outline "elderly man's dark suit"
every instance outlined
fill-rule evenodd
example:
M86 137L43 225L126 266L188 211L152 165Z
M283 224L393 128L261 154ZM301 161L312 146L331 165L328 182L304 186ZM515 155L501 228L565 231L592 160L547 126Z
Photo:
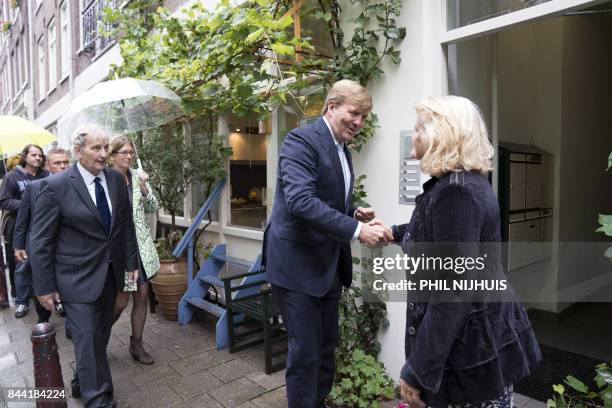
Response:
M340 145L345 154L350 171L350 190L345 192L345 183L338 151L328 127L322 118L312 125L292 130L287 136L281 149L273 211L265 233L263 254L267 280L272 283L289 336L289 350L286 375L289 408L319 408L331 388L335 372L334 353L338 338L338 305L342 285L348 287L352 280L352 261L350 243L359 222L352 217L355 209L351 207L353 173L350 153L345 146Z
M111 332L113 309L118 286L123 284L126 270L138 269L136 246L131 208L124 179L120 173L110 169L104 169L112 210L111 224L108 231L76 165L67 170L45 179L36 203L30 239L30 258L34 279L34 288L37 296L58 292L64 305L74 341L78 378L84 403L88 407L112 406L112 380L106 354L106 349Z

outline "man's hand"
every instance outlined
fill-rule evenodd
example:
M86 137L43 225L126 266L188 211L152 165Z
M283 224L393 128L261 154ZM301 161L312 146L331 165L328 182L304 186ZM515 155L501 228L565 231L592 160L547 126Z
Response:
M27 259L27 254L25 250L21 249L14 249L14 254L16 261L21 262L25 262Z
M401 397L403 401L410 405L411 408L425 408L426 404L420 399L420 395L421 391L413 387L408 384L402 379L400 379L400 385Z
M368 208L358 207L355 212L354 216L357 220L362 222L367 223L371 221L375 218L375 210L371 208Z
M58 292L53 292L45 295L37 296L37 298L40 304L46 309L51 312L55 311L54 307L54 303L60 301L60 297Z
M359 236L359 241L367 246L373 246L379 243L387 244L388 242L393 240L393 237L388 228L386 228L382 222L374 223L374 221L367 224L363 224L360 231Z
M129 270L127 279L129 284L132 284L137 282L139 274L139 270L133 270L135 271L130 271Z
M383 227L385 230L385 235L388 243L389 242L394 242L394 238L392 230L383 223L382 220L378 219L374 219L368 223L371 227L377 225Z

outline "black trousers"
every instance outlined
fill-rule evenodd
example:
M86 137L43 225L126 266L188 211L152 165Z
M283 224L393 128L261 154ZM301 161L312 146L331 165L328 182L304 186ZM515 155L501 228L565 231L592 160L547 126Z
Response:
M322 297L315 297L272 285L273 292L279 304L283 321L288 332L288 350L286 370L286 377L288 404L289 408L321 408L325 398L331 390L335 373L335 359L334 352L338 342L338 307L342 288L338 275L329 291Z
M9 271L9 277L11 288L11 297L14 299L16 296L16 289L14 277L15 271L15 261L14 250L12 246L14 229L15 225L15 216L10 216L7 220L5 225L4 234L6 242L5 243L5 250L6 254L5 265Z
M81 303L63 302L67 320L72 334L76 360L76 375L81 391L84 406L88 408L113 407L113 387L111 374L106 351L111 332L114 306L117 294L117 288L112 269L109 267L106 283L99 298L94 303Z

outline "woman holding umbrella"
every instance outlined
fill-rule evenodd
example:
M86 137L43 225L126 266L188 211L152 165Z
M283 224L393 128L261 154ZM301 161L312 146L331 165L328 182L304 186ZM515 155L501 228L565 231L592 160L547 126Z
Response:
M151 213L157 210L157 201L147 182L148 176L145 172L132 169L135 153L134 145L130 139L125 136L117 136L112 139L110 145L109 163L113 168L124 175L129 195L132 205L135 230L138 245L140 272L138 282L129 285L126 277L124 289L120 291L115 304L114 321L118 319L127 305L131 291L134 303L131 314L132 335L130 339L129 351L133 358L142 364L148 365L153 364L154 360L144 349L142 343L142 336L147 313L149 290L148 280L156 274L161 266L145 216L145 212Z

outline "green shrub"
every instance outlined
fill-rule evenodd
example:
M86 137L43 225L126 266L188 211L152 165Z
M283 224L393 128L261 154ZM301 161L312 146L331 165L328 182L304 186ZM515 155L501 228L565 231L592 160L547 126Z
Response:
M561 384L554 385L553 388L555 395L547 401L548 408L592 408L600 407L607 408L612 408L612 362L597 365L595 370L596 372L594 379L597 389L592 391L585 383L570 375L564 381L565 385Z
M351 407L352 408L367 408L378 407L381 400L389 400L394 398L394 387L393 382L385 372L384 366L373 357L364 353L362 349L355 349L350 356L347 361L339 361L336 373L336 380L330 394L327 399L327 404L332 407L339 408Z

